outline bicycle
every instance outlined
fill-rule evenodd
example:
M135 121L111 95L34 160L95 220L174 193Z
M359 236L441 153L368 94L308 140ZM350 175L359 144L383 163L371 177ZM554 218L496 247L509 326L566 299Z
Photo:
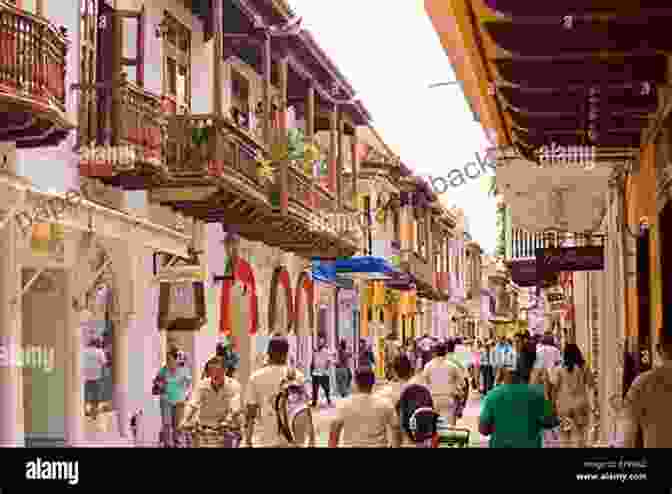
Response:
M242 441L242 433L240 428L233 426L229 423L222 422L214 426L198 423L183 426L179 429L188 439L190 445L185 447L200 448L239 448Z

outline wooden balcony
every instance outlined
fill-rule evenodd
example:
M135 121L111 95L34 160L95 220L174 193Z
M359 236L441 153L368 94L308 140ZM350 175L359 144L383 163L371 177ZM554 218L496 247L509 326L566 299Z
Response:
M83 118L79 128L80 175L98 179L106 184L130 190L151 189L167 179L167 170L165 162L165 143L167 120L161 108L161 98L122 78L118 83L103 83L92 85L80 85L74 86L81 91L80 101L86 106L95 97L97 113L91 120L95 125L90 125Z
M353 255L357 248L356 242L342 235L324 221L324 213L333 209L334 199L299 168L290 165L287 175L288 206L286 215L280 212L281 184L279 167L270 161L267 149L256 137L227 118L213 115L181 115L171 117L168 129L167 158L168 180L150 192L150 201L170 206L189 216L210 223L222 223L244 237L308 257L317 256L335 257Z
M65 87L66 54L68 46L64 28L58 29L45 19L31 14L0 0L0 142L16 142L17 148L27 148L58 145L74 127L67 119L65 105L66 100Z
M408 269L415 277L417 281L417 292L420 297L436 300L441 298L434 284L434 275L432 265L414 252L409 252L404 256L408 263Z

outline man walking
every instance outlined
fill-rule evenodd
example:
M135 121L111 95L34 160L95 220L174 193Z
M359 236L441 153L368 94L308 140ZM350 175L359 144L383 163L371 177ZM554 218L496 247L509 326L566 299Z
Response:
M282 382L288 377L290 370L287 364L289 349L289 344L286 338L272 338L268 347L268 365L256 371L250 378L246 391L247 415L246 438L245 442L247 447L290 447L291 445L278 429L278 416L275 410L276 399L281 389ZM299 437L308 437L309 447L315 447L315 433L311 414L296 418L301 423L295 423L295 427L301 431ZM296 382L303 382L304 376L299 370L293 369Z
M400 447L402 437L398 417L393 405L390 401L372 393L375 382L375 376L373 370L369 368L359 368L355 374L355 382L358 392L342 401L338 405L335 419L331 422L329 445L333 448L338 447L340 442L345 447L355 448L360 447L376 448L387 447L389 443L393 447Z
M672 448L672 426L669 419L669 407L672 402L672 335L661 329L661 338L656 348L660 360L654 369L641 374L635 379L626 396L624 405L629 419L625 435L625 448Z
M436 349L436 357L425 366L422 373L422 383L427 385L431 392L438 414L445 418L450 426L455 426L463 399L466 374L463 368L458 365L447 355L454 352L454 341L438 345Z
M313 358L311 367L312 389L313 390L312 407L317 407L319 402L319 391L320 387L324 390L328 405L331 406L330 387L330 378L329 371L332 364L332 360L326 345L325 339L319 339L318 348L313 354Z

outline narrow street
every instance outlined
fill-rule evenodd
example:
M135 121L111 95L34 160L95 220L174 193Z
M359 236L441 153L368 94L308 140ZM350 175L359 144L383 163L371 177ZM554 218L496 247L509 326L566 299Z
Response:
M469 402L464 412L463 418L459 420L457 426L467 428L471 431L470 438L470 447L487 447L488 443L488 437L478 434L478 418L480 411L480 395L472 393L472 397ZM336 408L335 406L327 407L323 405L314 413L314 418L317 436L316 447L328 447L329 428L332 420L334 419ZM336 403L342 398L340 398L333 401Z

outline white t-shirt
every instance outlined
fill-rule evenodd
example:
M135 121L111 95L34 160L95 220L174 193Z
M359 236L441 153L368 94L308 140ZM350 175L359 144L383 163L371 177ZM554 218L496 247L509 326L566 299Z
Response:
M340 440L340 446L348 448L365 447L377 448L387 447L390 441L389 430L399 428L399 421L393 405L389 400L376 394L357 393L338 403L334 422L340 422L343 426L342 434Z
M84 359L83 366L83 372L85 380L89 381L102 379L102 371L107 362L105 352L101 349L94 346L85 347L83 354Z
M246 405L256 405L260 408L254 430L253 447L281 447L288 446L286 439L278 432L277 417L275 410L275 399L280 390L280 384L286 377L289 370L288 366L269 365L258 370L252 374L246 392ZM297 381L302 383L306 380L304 376L299 370L294 370Z
M225 376L224 382L217 391L214 390L210 378L202 379L195 388L189 404L198 410L198 417L200 422L204 424L214 426L221 420L226 417L228 412L235 413L241 411L241 385L234 379Z
M422 375L424 381L428 386L435 400L441 398L453 397L459 394L459 390L464 382L464 371L444 357L437 357L425 365Z
M540 345L537 349L537 354L534 368L540 369L543 368L548 369L552 369L560 364L562 359L560 350L553 346L547 345Z

